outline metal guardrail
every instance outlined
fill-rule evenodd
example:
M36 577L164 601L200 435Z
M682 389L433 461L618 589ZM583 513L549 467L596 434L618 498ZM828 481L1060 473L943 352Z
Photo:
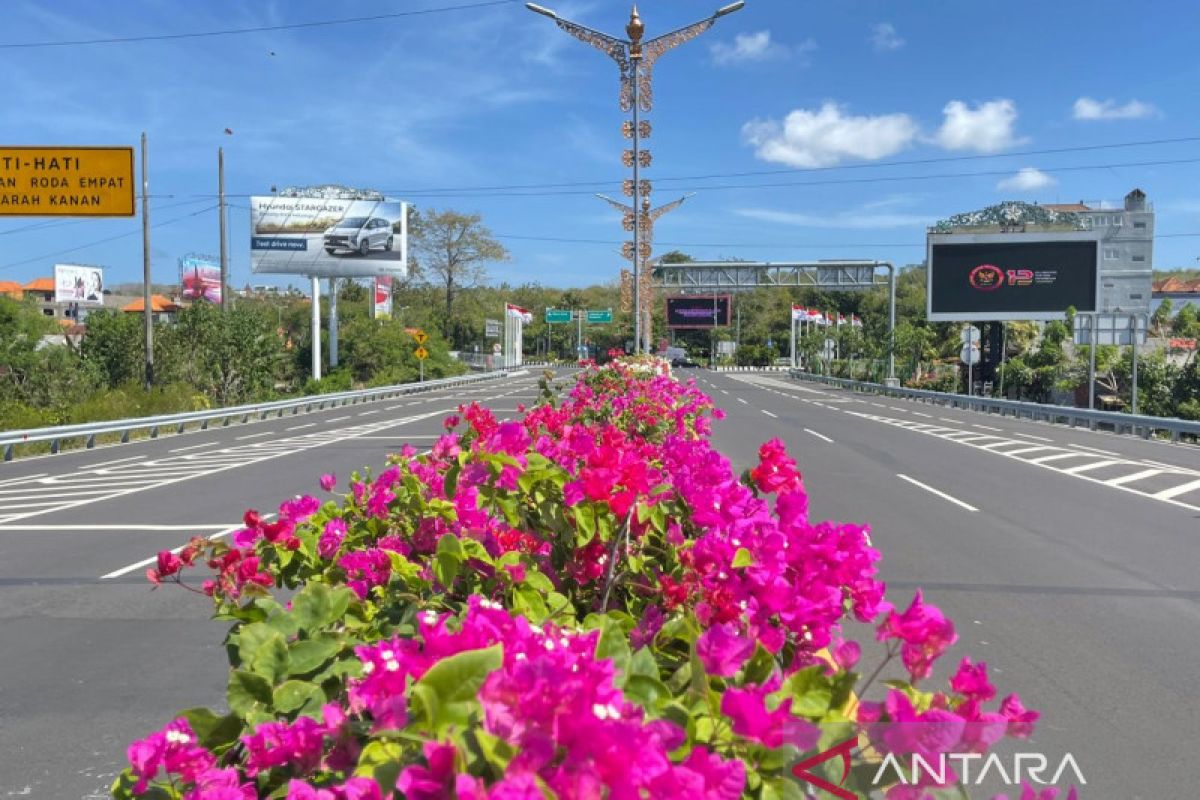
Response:
M474 374L378 388L331 393L277 401L167 415L0 432L0 447L5 462L14 460L16 446L49 441L51 454L58 454L65 440L83 439L83 449L90 449L96 446L96 437L105 434L121 434L120 443L128 443L134 431L149 430L149 438L157 438L163 429L175 428L175 433L182 433L187 425L199 423L199 430L207 430L214 421L225 427L238 418L243 424L256 417L262 421L273 414L279 417L290 411L293 415L320 410L495 379L508 375L509 371L494 371L482 374Z
M1179 442L1182 434L1200 438L1200 422L1166 417L1160 417L1015 401L990 397L972 396L899 387L813 374L795 369L789 371L791 378L837 386L848 390L916 400L922 402L997 414L1004 416L1010 415L1076 427L1082 425L1092 430L1110 427L1115 432L1150 438L1159 432L1169 434L1172 441Z

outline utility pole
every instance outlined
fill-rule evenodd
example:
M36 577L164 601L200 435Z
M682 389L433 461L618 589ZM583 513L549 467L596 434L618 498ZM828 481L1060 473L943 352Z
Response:
M229 303L228 297L229 291L228 253L224 171L223 148L218 147L218 195L220 250L221 311L228 311Z
M144 385L148 391L154 382L153 335L153 320L151 286L151 261L149 216L147 158L147 137L144 131L141 136L142 200L143 254L143 299L144 345L145 367Z

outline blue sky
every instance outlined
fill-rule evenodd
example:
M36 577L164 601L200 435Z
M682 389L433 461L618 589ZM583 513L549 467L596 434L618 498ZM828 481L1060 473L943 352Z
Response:
M746 8L657 62L651 147L656 204L693 190L697 195L657 224L656 253L677 247L699 258L790 260L848 257L920 262L927 223L1006 199L1064 202L1119 199L1135 185L1145 190L1158 211L1155 268L1196 267L1200 248L1200 162L1132 166L1137 163L1200 159L1200 141L1031 155L1024 152L1199 136L1196 43L1200 5L1179 0L1134 5L1124 2L1011 3L748 0ZM268 193L271 186L335 183L376 188L423 206L479 212L513 257L489 270L494 280L574 286L615 279L621 266L619 217L590 193L619 194L621 137L616 65L516 3L372 22L217 37L43 48L0 48L5 87L0 113L0 144L136 144L141 130L150 136L154 279L169 282L183 253L217 251L216 149L225 146L233 283L288 283L286 278L250 276L248 195ZM470 0L308 2L6 0L0 44L140 36L286 24L440 7ZM110 283L141 279L139 220L0 220L0 279L23 280L50 274L55 261L103 264ZM650 37L709 15L721 2L647 0L639 6ZM546 1L562 15L615 34L622 31L630 9L625 1ZM473 187L584 184L498 194Z

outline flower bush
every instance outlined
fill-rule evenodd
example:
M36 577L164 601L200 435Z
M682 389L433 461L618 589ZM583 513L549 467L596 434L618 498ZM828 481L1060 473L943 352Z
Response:
M925 689L934 663L957 639L953 623L918 593L902 612L888 604L867 527L810 520L801 474L779 440L765 443L755 466L741 474L710 444L711 421L722 414L693 384L674 381L664 361L642 358L585 368L564 395L543 381L542 401L507 422L477 404L461 407L428 454L406 448L379 474L353 474L343 493L334 474L319 479L335 498L294 497L269 516L250 510L228 543L196 538L177 554L163 553L147 575L153 583L174 582L212 597L218 619L229 622L228 713L192 708L128 749L130 765L113 785L113 796L216 800L279 797L291 800L625 798L800 798L806 790L787 767L819 749L858 736L858 748L844 787L866 795L881 753L984 752L1003 737L1028 737L1038 717L1011 694L998 702L984 663L965 658L946 687ZM886 656L866 681L855 670L861 654L854 625L872 626ZM909 679L888 681L882 700L866 699L876 677L898 657ZM886 789L890 798L920 798L939 787L898 784ZM205 566L212 572L197 588L185 577Z

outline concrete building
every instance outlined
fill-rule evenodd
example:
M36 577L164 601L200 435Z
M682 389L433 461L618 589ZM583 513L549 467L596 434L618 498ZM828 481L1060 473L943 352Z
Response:
M1151 309L1152 314L1158 310L1165 300L1171 300L1172 316L1186 305L1192 305L1200 309L1200 278L1190 280L1176 277L1171 277L1154 282Z
M1136 188L1126 195L1122 207L1113 207L1102 202L1084 201L1074 204L1054 204L1043 206L1049 211L1074 214L1086 229L1101 232L1100 274L1101 284L1100 308L1103 312L1097 321L1097 341L1102 344L1129 344L1131 339L1131 314L1143 315L1139 324L1139 342L1145 342L1146 319L1151 312L1153 264L1154 211L1144 192ZM1086 323L1081 323L1076 332L1076 342L1087 343Z

